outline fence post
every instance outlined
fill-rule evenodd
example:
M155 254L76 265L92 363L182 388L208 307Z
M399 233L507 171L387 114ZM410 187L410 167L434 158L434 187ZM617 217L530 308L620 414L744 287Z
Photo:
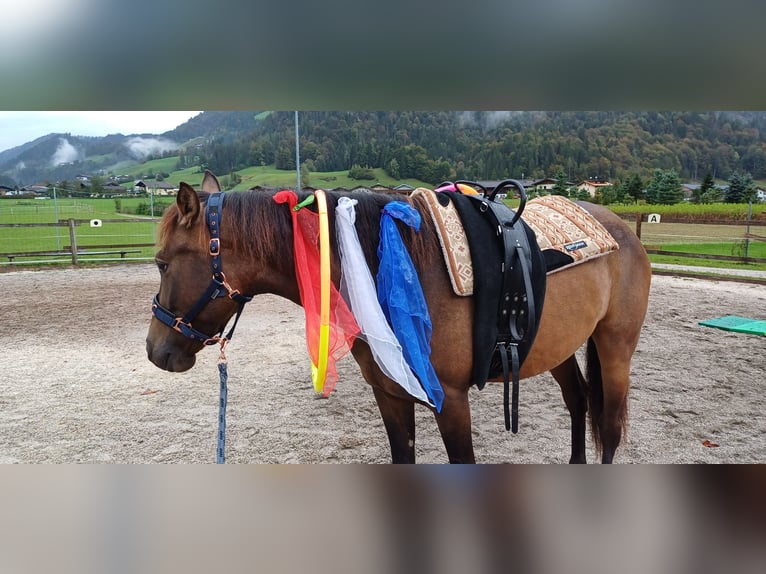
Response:
M70 238L70 242L72 257L72 262L74 266L78 265L78 250L76 241L75 224L75 220L71 218L68 221Z
M56 226L56 241L57 245L56 246L57 250L61 250L60 238L59 217L59 212L57 199L56 188L54 185L53 190L54 214Z
M746 231L744 256L747 260L749 253L750 229L750 225L752 217L752 200L750 200L748 204L747 224Z
M642 213L637 213L636 216L636 229L635 231L637 236L640 241L641 238L641 228L642 220L643 216Z

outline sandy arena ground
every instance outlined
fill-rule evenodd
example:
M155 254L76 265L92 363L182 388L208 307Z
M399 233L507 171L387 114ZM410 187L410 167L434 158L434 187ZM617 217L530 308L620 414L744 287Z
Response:
M0 329L4 336L0 363L0 463L207 463L215 461L218 393L217 349L203 349L193 370L179 374L163 372L147 361L144 342L150 318L150 303L160 281L153 265L144 264L94 268L1 272ZM730 314L766 319L766 288L757 285L655 276L644 334L633 362L629 436L618 451L617 463L766 463L766 338L697 326L700 320ZM226 456L229 463L383 463L390 461L386 436L370 389L351 357L341 361L339 386L329 399L318 398L311 387L309 362L305 349L302 308L268 294L249 303L229 349L229 401ZM567 462L569 454L569 417L557 386L548 374L521 382L520 431L516 436L503 430L502 385L489 385L482 391L472 390L473 431L477 460L484 463L534 463ZM417 461L442 464L447 457L429 410L418 407ZM704 440L720 446L704 446Z

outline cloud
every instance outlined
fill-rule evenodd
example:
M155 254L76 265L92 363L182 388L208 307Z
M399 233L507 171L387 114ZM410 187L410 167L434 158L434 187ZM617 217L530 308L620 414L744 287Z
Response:
M152 154L160 154L166 151L172 151L178 148L178 144L168 139L160 138L133 137L126 142L125 145L133 157L138 160L142 160Z
M493 129L506 122L511 119L514 115L521 113L517 111L484 111L476 112L470 111L460 113L458 117L460 122L464 126L474 127L478 126L484 129Z
M64 138L59 138L59 145L50 163L54 166L73 162L79 158L79 152L69 141Z

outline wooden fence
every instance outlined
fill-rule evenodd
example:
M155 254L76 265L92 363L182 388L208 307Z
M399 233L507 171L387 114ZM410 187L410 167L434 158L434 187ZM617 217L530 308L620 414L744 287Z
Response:
M49 240L50 247L42 249L18 249L19 241L14 242L16 248L9 248L4 241L0 249L0 265L11 266L20 266L33 264L71 262L72 266L90 262L97 262L143 260L151 259L151 252L155 245L155 241L129 241L134 235L125 236L126 240L107 243L93 243L93 239L98 240L98 236L89 235L88 241L78 241L77 227L84 224L92 226L92 220L69 219L55 223L22 223L0 224L0 231L4 228L40 228L63 227L68 229L69 244L61 246L59 238L55 241ZM147 220L108 219L110 220L99 220L99 226L103 223L117 223L124 224L133 221L145 224ZM150 240L151 235L144 238Z
M738 220L697 220L686 218L676 218L664 217L660 219L661 223L647 223L649 214L620 214L624 220L635 222L635 233L643 241L642 233L647 225L676 224L708 226L712 225L742 228L742 234L736 239L743 241L745 256L698 253L693 253L663 249L650 243L645 243L646 253L669 256L751 263L766 263L766 258L754 257L747 255L750 241L766 241L766 236L750 232L750 227L766 227L766 220L752 220L748 221Z

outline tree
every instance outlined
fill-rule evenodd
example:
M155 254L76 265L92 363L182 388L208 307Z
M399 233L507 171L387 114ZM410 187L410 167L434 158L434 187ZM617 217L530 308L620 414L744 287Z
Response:
M634 201L636 203L645 196L644 187L644 183L640 176L636 173L633 173L623 184L624 197L631 197Z
M745 203L753 200L755 193L755 186L752 177L750 173L742 173L735 171L732 175L729 181L729 187L725 194L725 202L730 203Z
M614 196L614 202L619 203L625 203L626 193L625 186L625 182L620 182L613 186Z
M90 190L92 194L99 194L103 193L103 178L99 176L92 176L90 179Z
M348 177L355 180L375 180L375 175L372 168L359 166L358 164L354 164L348 172Z
M683 199L683 193L678 174L675 170L658 170L655 171L652 179L647 187L646 196L647 202L655 204L664 204L668 205L678 203Z
M700 198L700 202L704 204L715 203L719 203L723 201L723 192L719 186L714 186L704 193Z
M389 176L394 179L399 180L400 178L400 171L399 164L396 158L392 158L388 163L386 170Z
M402 146L396 150L396 158L400 167L400 175L404 178L413 178L427 181L426 173L428 166L428 157L426 149L421 146L412 144Z
M569 196L569 190L567 184L566 175L563 170L558 170L554 176L556 182L551 191L552 194L567 197Z
M715 182L713 178L712 173L708 171L700 187L693 191L692 198L693 203L706 203L701 199L704 197L710 197L710 191L715 188Z
M609 185L607 186L603 186L598 188L595 195L594 201L602 205L608 205L612 203L616 200L617 194L613 185Z
M451 164L445 160L436 160L438 161L429 162L428 168L425 173L427 177L423 180L437 186L441 182L450 179L452 172Z
M287 170L295 170L295 161L294 150L286 144L281 144L277 149L275 156L275 165L276 169Z

